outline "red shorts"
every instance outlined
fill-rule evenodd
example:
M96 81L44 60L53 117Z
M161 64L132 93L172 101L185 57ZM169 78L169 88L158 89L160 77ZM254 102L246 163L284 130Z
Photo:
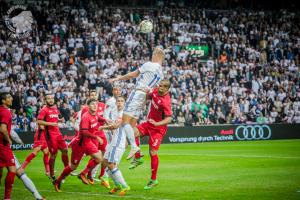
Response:
M142 136L149 136L149 144L150 148L154 150L158 150L165 134L166 134L166 129L161 129L153 126L151 123L147 122L140 123L137 127Z
M93 139L94 144L99 148L97 149L103 152L104 152L106 151L107 141L105 134L99 134L98 137L100 137L103 141L104 142L100 145L97 139Z
M15 160L13 154L13 153L10 147L6 146L0 145L0 167L6 167L15 166Z
M42 150L47 149L45 148L49 148L48 147L45 137L44 132L41 132L41 133L38 131L37 131L34 136L34 141L33 148L40 147L41 147Z
M89 155L100 152L99 151L98 148L94 143L95 142L88 141L90 142L84 142L84 143L80 145L79 142L81 140L77 139L72 144L71 163L75 165L78 165L82 158L84 154Z
M49 152L52 154L56 154L58 150L67 150L67 145L61 134L59 135L51 135L51 132L50 135L50 139L45 141L47 141L48 149L49 147Z

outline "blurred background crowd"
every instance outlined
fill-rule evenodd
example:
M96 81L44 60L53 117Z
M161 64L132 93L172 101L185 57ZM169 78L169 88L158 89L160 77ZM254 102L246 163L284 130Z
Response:
M86 101L89 89L96 89L99 93L99 99L104 102L111 96L111 86L106 80L135 70L150 58L154 47L160 45L165 49L166 57L163 67L164 76L172 82L170 93L172 97L173 125L185 126L195 126L204 124L275 123L300 123L300 19L299 10L285 9L271 11L267 9L243 9L239 1L231 1L226 8L213 6L207 1L153 1L150 8L144 8L141 2L135 6L126 6L126 0L117 7L115 0L110 3L103 1L67 1L63 2L53 1L43 1L32 4L27 2L27 9L32 11L34 20L30 37L18 40L9 37L9 31L4 23L0 25L0 91L10 91L14 97L12 113L15 130L35 130L37 113L44 103L44 92L54 92L58 108L65 120L61 127L71 128L70 120ZM203 44L209 46L209 57L205 60L195 57L184 47L191 44ZM152 19L154 24L154 31L148 35L136 32L139 22L144 19ZM134 85L134 81L122 82L122 94L126 96ZM2 17L13 4L8 1L0 1ZM251 6L252 1L248 1L246 6ZM208 10L205 6L211 6Z

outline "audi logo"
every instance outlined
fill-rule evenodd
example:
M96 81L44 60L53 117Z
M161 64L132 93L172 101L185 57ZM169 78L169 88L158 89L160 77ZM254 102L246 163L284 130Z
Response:
M235 135L238 140L266 140L271 138L272 132L269 126L267 125L240 125L242 126L238 126L235 131Z

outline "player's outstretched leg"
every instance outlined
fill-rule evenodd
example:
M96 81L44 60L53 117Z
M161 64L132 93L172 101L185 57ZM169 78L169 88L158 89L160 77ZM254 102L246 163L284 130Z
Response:
M142 165L144 162L143 158L142 160L143 154L142 156L141 151L137 151L139 152L136 152L135 156L134 154L135 157L132 161L130 166L129 169L134 169L140 165ZM137 146L140 146L140 141L139 137L136 137L135 139Z
M121 128L120 126L121 131L125 131L126 135L126 136L128 139L131 146L131 149L126 159L128 160L132 158L135 154L135 153L139 151L140 149L137 145L135 141L134 130L131 125L127 123L128 124L123 124Z

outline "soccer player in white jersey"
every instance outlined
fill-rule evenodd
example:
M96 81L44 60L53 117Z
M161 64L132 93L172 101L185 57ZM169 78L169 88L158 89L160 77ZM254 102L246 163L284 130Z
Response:
M126 102L122 119L122 126L121 130L125 132L131 146L131 149L127 159L129 159L133 157L135 153L139 151L140 149L136 144L134 136L134 132L133 127L135 127L138 119L143 110L146 103L146 93L153 88L157 86L159 82L163 79L162 64L164 60L165 55L163 49L159 48L155 48L153 52L152 58L151 62L147 62L143 64L140 68L123 76L115 78L109 80L110 84L116 81L128 80L133 78L137 78L135 86L128 97Z
M125 102L125 101L124 97L119 96L121 97L117 97L117 103L118 119L112 124L100 127L99 129L104 130L104 129L108 130L112 130L117 129L115 133L112 137L112 140L107 149L107 150L104 155L104 163L107 167L106 171L107 173L111 178L114 182L115 186L114 187L110 192L111 194L115 193L119 190L120 190L119 194L120 196L124 196L130 189L130 188L125 181L123 176L121 172L118 168L118 165L121 160L122 156L125 151L126 141L126 135L122 129L122 125L121 127L122 122L123 110Z
M117 107L116 100L120 95L121 97L121 86L117 84L114 84L112 91L113 96L110 98L105 102L106 106L106 108L104 111L104 115L105 119L110 119L108 120L114 121L118 119L118 111ZM113 135L111 130L105 130L105 134L107 139L108 144L111 142L112 136Z

